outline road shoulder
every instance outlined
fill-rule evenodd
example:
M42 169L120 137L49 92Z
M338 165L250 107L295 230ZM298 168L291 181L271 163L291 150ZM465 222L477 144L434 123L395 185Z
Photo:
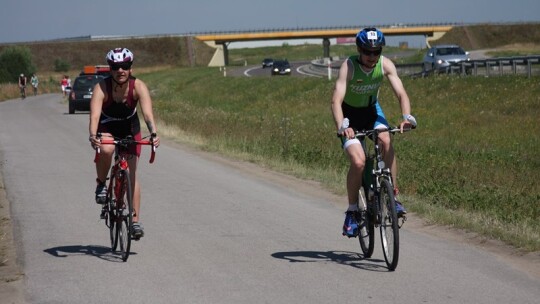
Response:
M26 303L24 297L24 277L22 273L21 268L18 264L16 258L16 248L13 237L13 227L10 212L10 207L7 198L2 176L0 171L0 294L1 302L5 304L19 304Z
M540 281L540 251L526 253L497 240L488 239L477 234L451 227L445 226L431 225L413 213L408 215L408 219L405 224L405 228L414 232L430 235L437 238L470 246L488 252L492 254L505 263L535 279ZM345 210L347 206L347 197L334 194L325 189L317 182L304 180L288 175L271 170L250 162L240 161L223 156L189 147L183 144L171 143L179 149L186 150L211 161L220 163L255 177L305 195L320 198L341 209ZM339 226L340 222L335 224Z

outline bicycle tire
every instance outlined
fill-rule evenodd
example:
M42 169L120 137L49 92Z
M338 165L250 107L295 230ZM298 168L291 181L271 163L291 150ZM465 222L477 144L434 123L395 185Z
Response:
M115 230L117 219L116 220L115 204L116 200L113 196L113 191L109 191L107 203L108 211L107 209L108 217L108 224L110 235L111 247L111 251L115 251L117 247L116 228Z
M133 221L133 216L132 193L130 178L128 170L122 170L120 179L121 185L121 194L122 196L120 200L121 204L117 204L117 211L119 215L119 221L117 221L116 234L119 244L121 256L123 261L127 261L130 253L131 239L131 232Z
M372 212L368 206L362 206L364 210L359 213L359 224L360 228L359 235L359 241L362 252L364 258L370 258L374 251L374 224L371 219L371 212ZM364 196L367 197L367 195Z
M399 229L396 208L392 184L387 176L381 179L381 186L379 196L379 203L381 215L381 221L380 230L382 247L384 256L388 269L391 271L395 270L397 266L399 257Z

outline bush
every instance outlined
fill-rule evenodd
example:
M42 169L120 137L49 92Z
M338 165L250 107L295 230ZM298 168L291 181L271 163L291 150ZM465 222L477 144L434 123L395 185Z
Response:
M70 67L70 64L66 61L62 59L56 59L54 63L54 71L57 72L65 72L69 71Z
M4 49L0 54L0 83L17 82L18 77L22 72L26 75L30 75L36 71L36 69L32 61L32 56L29 48L21 46L14 46Z

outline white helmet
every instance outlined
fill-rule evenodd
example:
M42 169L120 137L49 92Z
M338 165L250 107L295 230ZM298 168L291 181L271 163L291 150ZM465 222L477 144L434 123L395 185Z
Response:
M114 49L109 51L107 55L106 54L106 59L109 65L114 63L133 62L134 56L132 52L129 49L125 48L116 48Z
M24 77L24 73L23 75L21 72L20 77Z

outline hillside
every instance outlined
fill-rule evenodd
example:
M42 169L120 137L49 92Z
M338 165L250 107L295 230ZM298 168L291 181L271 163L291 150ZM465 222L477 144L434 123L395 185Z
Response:
M156 38L137 38L114 40L62 42L54 41L34 43L23 43L17 44L27 46L32 53L33 61L39 72L47 72L54 71L55 61L60 60L68 63L71 69L77 70L86 65L105 64L104 58L107 50L120 46L129 48L134 52L137 67L148 67L168 65L181 67L196 66L207 66L211 59L215 50L204 43L192 37L160 37ZM489 49L516 44L535 44L540 45L540 23L496 25L486 24L479 25L457 26L432 44L444 44L448 43L459 44L467 50ZM252 52L263 53L268 50L262 49L253 49ZM298 48L286 48L292 52L298 52ZM9 45L0 45L0 52ZM246 59L245 54L241 56L242 61ZM230 59L235 62L234 53ZM260 61L260 53L255 56ZM293 58L293 55L286 58Z
M521 44L540 44L540 23L525 23L519 24L494 25L488 24L464 26L457 26L447 33L444 36L432 43L433 45L442 44L457 44L468 50L489 49L496 48L508 45Z
M137 67L145 67L169 65L176 66L206 66L212 57L215 50L204 43L190 37L160 37L158 38L140 38L114 40L59 42L47 42L20 44L29 48L33 57L33 61L39 71L54 71L55 60L61 60L68 63L72 69L76 70L86 65L105 64L105 56L107 51L113 48L120 47L126 47L133 51L135 55L135 59ZM0 52L5 48L10 45L0 45ZM189 45L191 43L191 52Z

